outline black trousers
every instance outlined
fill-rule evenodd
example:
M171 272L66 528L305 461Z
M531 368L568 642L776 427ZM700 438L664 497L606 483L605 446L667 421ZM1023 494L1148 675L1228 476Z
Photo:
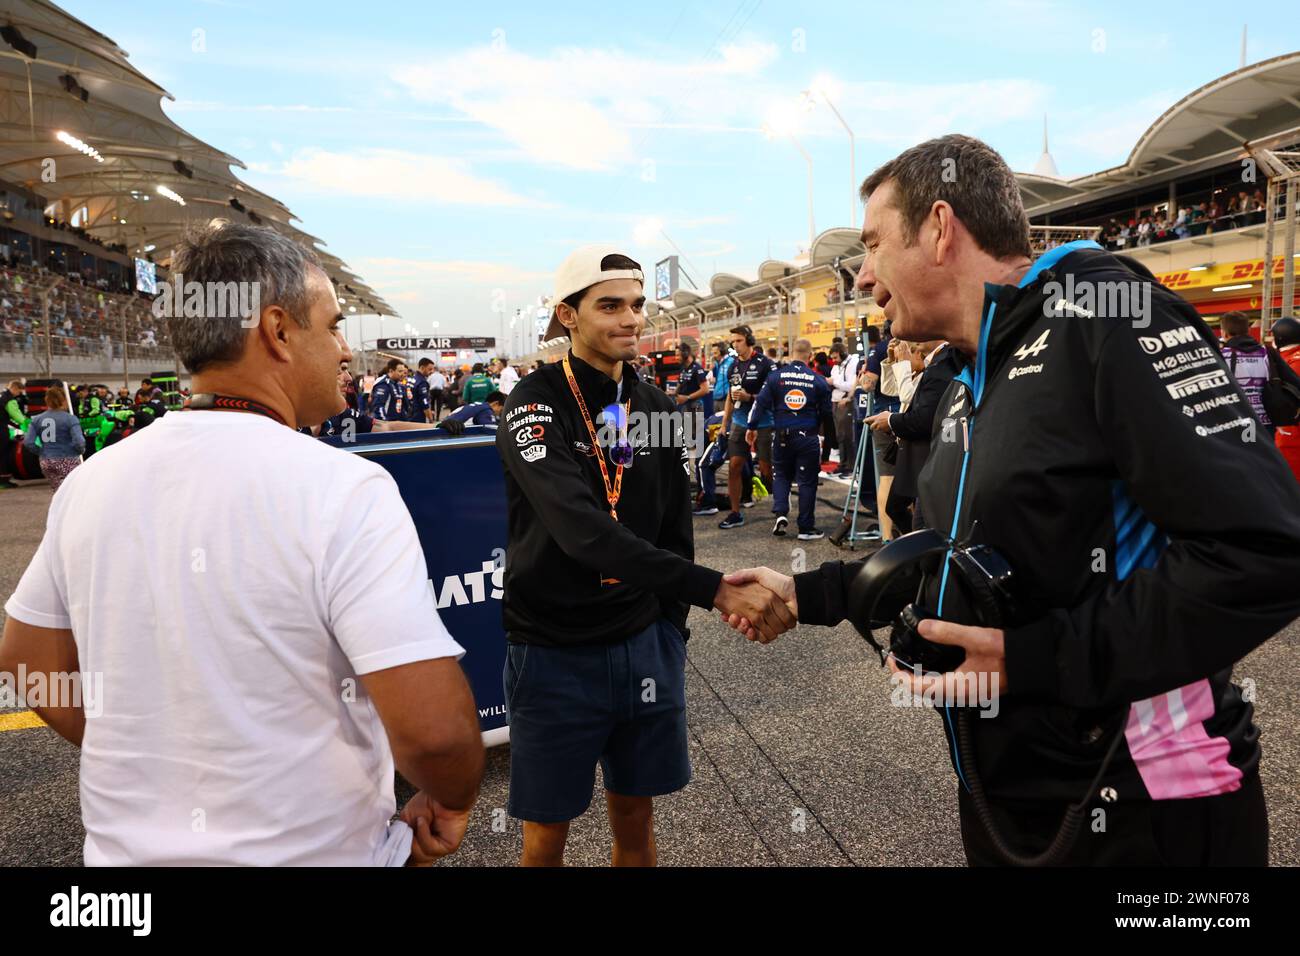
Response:
M913 513L908 509L916 499L898 494L891 490L886 502L886 513L894 524L896 536L906 534L914 530Z
M1065 856L1062 866L1266 866L1268 862L1268 815L1259 774L1253 771L1235 792L1215 796L1177 800L1095 803L1088 808L1075 844ZM1042 852L1056 834L1067 806L1039 801L1000 801L989 805L1001 836L1018 853L1030 855ZM1007 865L994 848L967 792L959 786L961 835L968 861L971 866ZM1099 820L1094 813L1099 808L1105 815Z

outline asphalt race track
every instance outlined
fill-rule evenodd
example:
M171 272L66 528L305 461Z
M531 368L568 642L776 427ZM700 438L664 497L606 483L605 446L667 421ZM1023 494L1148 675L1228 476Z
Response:
M831 630L804 626L767 647L747 643L707 612L691 612L688 673L693 781L685 790L657 802L657 839L661 865L862 865L962 865L964 860L957 832L955 776L950 767L938 718L926 709L891 707L888 681L873 652L848 624ZM77 792L77 751L54 734L11 710L0 714L0 865L80 865L83 839ZM1253 678L1264 749L1262 770L1271 816L1271 857L1273 864L1300 864L1300 628L1295 623L1240 664L1237 678ZM725 571L762 563L788 571L802 546L807 568L846 555L827 542L771 538L766 501L745 512L745 527L721 532L717 517L696 519L697 561ZM482 792L462 849L443 865L506 866L516 863L521 849L520 825L505 814L509 747L491 750ZM40 483L0 493L0 590L7 599L41 538L50 492ZM607 864L611 838L598 792L591 810L572 826L567 862L588 865ZM838 524L839 512L822 504L818 524L828 532ZM845 486L827 479L820 496L842 500Z

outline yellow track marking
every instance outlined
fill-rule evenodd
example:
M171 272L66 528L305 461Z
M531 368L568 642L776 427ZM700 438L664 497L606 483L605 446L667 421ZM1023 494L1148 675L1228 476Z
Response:
M24 711L20 712L0 714L0 733L45 726L44 722L32 711Z

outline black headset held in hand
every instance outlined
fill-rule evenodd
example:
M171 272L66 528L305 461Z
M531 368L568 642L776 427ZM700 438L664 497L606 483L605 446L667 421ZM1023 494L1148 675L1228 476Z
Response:
M967 623L982 627L1003 628L1023 623L1013 592L1014 573L1008 561L988 545L961 545L935 529L922 529L893 540L870 557L850 583L846 603L847 617L884 660L886 653L875 639L872 630L891 626L889 654L905 669L944 673L958 669L966 657L964 648L927 641L918 632L920 621L938 616L920 603L922 585L929 576L942 573L946 560L948 576L947 587L958 588L976 620ZM1122 720L1098 771L1080 800L1068 807L1059 830L1045 850L1032 857L1015 852L997 828L982 785L972 739L972 707L956 707L957 746L975 811L998 853L1011 865L1041 866L1059 863L1072 847L1080 831L1085 812L1124 736Z

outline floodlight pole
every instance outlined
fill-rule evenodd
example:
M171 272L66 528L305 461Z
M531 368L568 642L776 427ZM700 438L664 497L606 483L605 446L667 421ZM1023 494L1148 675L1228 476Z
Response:
M848 134L850 145L851 210L849 222L851 228L857 229L857 212L858 208L855 148L855 135L828 95L823 91L821 95L824 101Z

